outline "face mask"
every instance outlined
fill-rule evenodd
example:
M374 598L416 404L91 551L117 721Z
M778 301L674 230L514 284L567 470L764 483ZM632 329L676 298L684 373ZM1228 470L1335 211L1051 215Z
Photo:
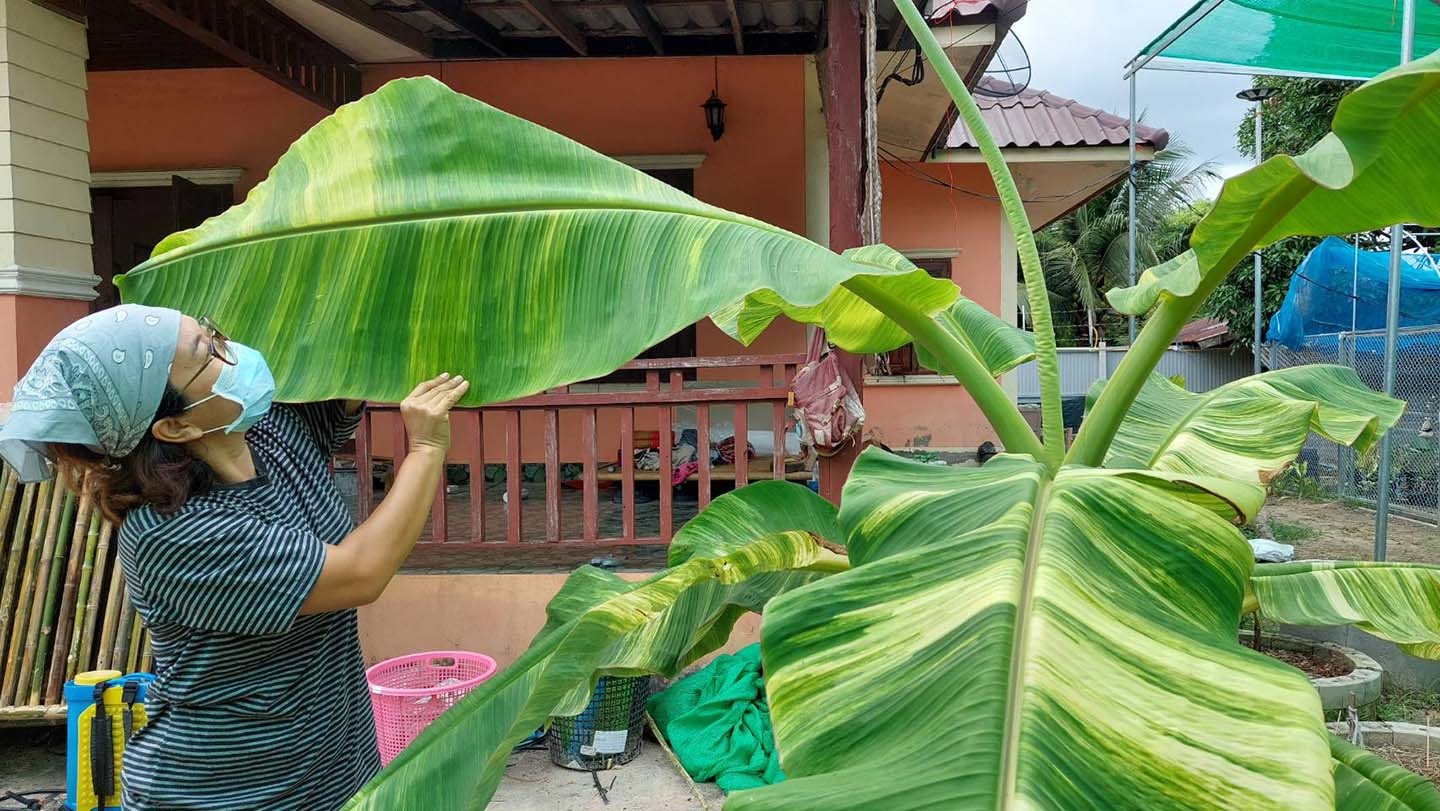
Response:
M187 406L186 411L217 397L232 401L241 407L241 413L232 423L207 430L202 433L207 434L222 430L227 433L244 432L261 420L269 411L275 390L274 378L263 356L259 351L231 340L226 346L236 362L232 365L225 365L212 388L212 394Z

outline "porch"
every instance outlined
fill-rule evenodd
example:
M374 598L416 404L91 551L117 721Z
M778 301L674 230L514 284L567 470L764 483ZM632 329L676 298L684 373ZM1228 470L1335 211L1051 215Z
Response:
M679 528L720 494L755 481L775 479L806 483L826 475L827 461L804 452L791 426L789 383L806 356L794 353L637 360L621 368L642 377L643 383L581 383L489 407L456 411L452 420L453 441L447 478L436 492L425 534L407 564L413 570L550 568L561 570L604 557L628 568L663 568L666 546ZM335 476L360 521L367 517L383 496L389 469L403 458L407 440L395 406L378 405L368 408L351 449L337 458Z

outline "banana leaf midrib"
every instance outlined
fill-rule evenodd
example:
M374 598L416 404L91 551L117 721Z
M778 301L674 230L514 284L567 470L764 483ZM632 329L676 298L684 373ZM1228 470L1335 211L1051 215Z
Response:
M1042 472L1035 498L1035 513L1031 521L1017 609L1010 661L1008 667L1008 686L1005 725L1001 742L1002 762L997 808L1009 809L1016 794L1019 762L1019 741L1024 692L1022 672L1026 660L1030 624L1029 619L1033 607L1035 584L1044 532L1048 501L1054 481L1052 474Z
M125 275L137 276L163 268L176 261L186 260L239 245L274 241L296 236L346 230L357 227L417 223L466 217L481 217L555 212L635 212L679 216L749 227L807 242L805 237L765 222L731 214L722 210L711 213L665 206L625 205L607 200L605 204L526 205L454 208L420 214L410 213L326 223L322 225L295 227L204 243L202 247L191 247L200 243L182 245L154 257ZM864 262L864 266L887 270L876 263Z

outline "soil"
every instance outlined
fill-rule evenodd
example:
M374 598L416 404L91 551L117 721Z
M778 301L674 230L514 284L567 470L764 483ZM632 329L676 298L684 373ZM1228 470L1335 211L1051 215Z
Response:
M1327 678L1347 675L1354 671L1351 663L1343 658L1317 658L1306 652L1268 648L1261 651L1267 655L1280 660L1304 672L1311 678Z
M1339 502L1310 500L1293 497L1271 497L1264 511L1265 518L1269 521L1303 526L1315 533L1313 538L1285 542L1295 545L1295 559L1334 560L1373 560L1375 515L1372 511L1351 507ZM1389 561L1440 564L1440 529L1434 526L1392 515L1388 525L1387 548Z
M1429 780L1435 785L1440 786L1440 751L1433 751L1427 767L1426 762L1426 756L1425 751L1393 746L1375 745L1367 747L1370 751L1407 769Z

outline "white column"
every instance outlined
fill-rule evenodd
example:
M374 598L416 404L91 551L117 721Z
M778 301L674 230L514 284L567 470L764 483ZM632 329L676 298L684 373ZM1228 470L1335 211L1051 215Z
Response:
M803 93L805 138L805 187L806 237L823 246L829 246L829 162L826 123L819 85L817 62L815 55L806 55L804 59L804 89Z
M89 302L96 296L91 249L89 145L85 63L87 52L85 24L27 0L0 0L0 293Z
M1014 236L1005 218L1000 216L1000 311L998 315L1008 323L1015 324L1019 305L1019 288L1018 251ZM1018 379L1015 371L1004 373L1000 378L1000 385L1012 402L1018 401Z

